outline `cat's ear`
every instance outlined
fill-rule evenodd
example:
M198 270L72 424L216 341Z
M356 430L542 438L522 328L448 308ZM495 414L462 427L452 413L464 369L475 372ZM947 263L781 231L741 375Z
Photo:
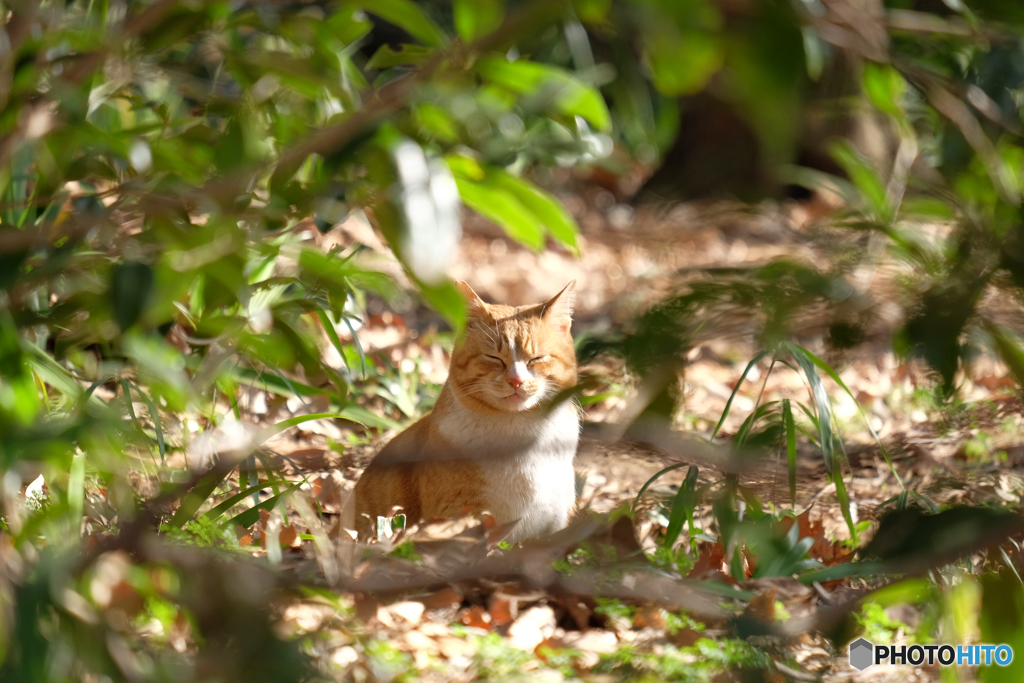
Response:
M465 281L456 281L455 283L460 292L467 302L467 311L470 319L478 319L491 320L491 314L488 306Z
M568 332L571 324L575 300L575 280L572 280L562 290L542 306L541 316L545 320L559 328L564 332Z

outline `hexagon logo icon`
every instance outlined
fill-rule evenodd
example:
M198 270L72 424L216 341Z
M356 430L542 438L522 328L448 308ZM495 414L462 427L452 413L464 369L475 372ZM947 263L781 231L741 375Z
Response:
M873 651L874 647L872 643L863 638L860 638L849 645L849 662L852 667L858 670L862 671L873 664Z

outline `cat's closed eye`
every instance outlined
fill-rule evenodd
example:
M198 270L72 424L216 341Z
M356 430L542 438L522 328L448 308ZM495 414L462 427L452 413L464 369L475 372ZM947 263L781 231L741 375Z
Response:
M485 354L485 358L495 361L499 363L504 367L505 366L505 362L500 358L495 356Z
M541 362L548 359L548 356L544 355L543 355L532 358L528 362L528 364L532 364L536 363Z

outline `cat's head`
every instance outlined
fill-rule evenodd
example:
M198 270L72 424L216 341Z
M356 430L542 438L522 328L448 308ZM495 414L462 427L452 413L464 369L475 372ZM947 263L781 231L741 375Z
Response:
M467 301L469 318L464 336L453 352L449 382L462 403L471 409L484 412L519 412L536 408L563 389L573 386L577 379L576 357L570 330L575 294L573 281L546 303L517 307L486 303L464 282L457 283Z

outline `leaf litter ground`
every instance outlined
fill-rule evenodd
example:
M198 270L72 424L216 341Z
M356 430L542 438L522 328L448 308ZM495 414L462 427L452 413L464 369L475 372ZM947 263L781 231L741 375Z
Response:
M343 421L310 421L269 440L262 451L286 479L303 482L296 493L316 515L260 511L259 522L238 532L239 542L257 556L266 556L311 587L276 604L280 636L303 638L322 671L341 680L568 680L863 681L938 680L937 668L876 667L860 674L815 630L785 630L785 622L815 625L816 614L855 600L879 583L861 578L831 580L808 586L786 576L736 582L731 578L721 544L700 540L684 576L651 560L686 468L664 475L643 495L633 522L621 514L655 472L703 452L695 445L710 434L749 359L756 355L749 320L736 315L692 347L683 381L685 404L673 423L680 438L656 449L641 440L608 440L606 427L627 415L636 384L617 360L602 357L587 369L604 379L603 394L585 407L587 424L576 463L582 512L568 529L549 540L502 548L493 520L466 518L409 528L388 541L327 558L316 538L337 540L337 515L364 466L393 431L371 431ZM697 267L757 265L781 257L815 260L831 236L807 216L807 207L764 205L754 213L728 205L684 206L659 214L636 214L605 190L589 185L561 197L584 229L580 260L556 247L539 254L522 249L480 218L470 216L454 277L468 280L486 300L518 304L541 301L573 278L577 280L576 332L606 332L685 283ZM960 402L943 408L930 401L930 380L914 365L897 362L888 339L899 320L889 302L900 295L886 264L870 277L878 312L866 344L841 356L825 348L820 315L796 326L797 340L835 366L879 433L904 485L935 503L1017 504L1024 488L1020 406L1004 367L990 358L979 359L961 380ZM369 315L357 334L370 366L368 409L403 424L427 410L445 376L451 340L428 310L410 306L396 310L371 300ZM800 448L795 509L799 539L811 539L809 555L827 567L852 560L849 533L820 457L811 447ZM880 507L903 490L858 416L857 405L826 378L850 461L845 474L855 523L875 520ZM271 400L255 390L239 400L242 419L211 430L168 464L198 468L266 423L327 409L310 399ZM784 397L806 401L806 387L796 372L775 370L765 382L769 362L763 360L740 386L718 441L726 444L756 404ZM785 452L747 465L738 480L766 506L790 508ZM358 241L369 246L368 262L401 278L400 268L363 220L354 216L322 239L324 246ZM904 643L923 616L917 607L901 605L886 612L891 638ZM705 459L699 461L701 481L716 481L724 475ZM698 505L695 522L702 529L710 523L710 505Z

